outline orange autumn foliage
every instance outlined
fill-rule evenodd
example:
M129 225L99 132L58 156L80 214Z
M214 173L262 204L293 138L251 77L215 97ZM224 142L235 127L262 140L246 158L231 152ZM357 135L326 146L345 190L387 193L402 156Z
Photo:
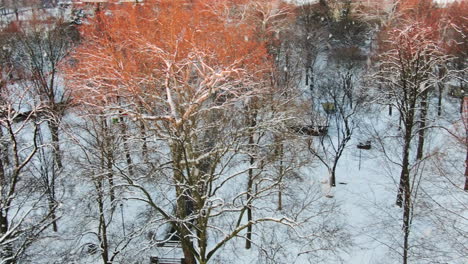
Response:
M468 22L465 14L468 12L468 2L464 1L459 1L443 4L438 4L431 0L403 0L398 2L394 19L383 28L379 34L380 48L384 51L388 49L388 44L389 36L394 30L398 30L416 24L427 32L426 36L428 41L436 42L439 46L445 50L447 54L458 56L466 49L466 38Z
M224 85L229 82L260 81L267 76L271 68L271 60L267 53L265 44L256 38L256 26L251 24L244 18L246 10L243 5L244 1L221 0L211 1L161 0L159 1L147 1L143 4L136 5L132 3L110 6L104 10L100 10L82 29L83 43L74 53L73 67L67 67L68 76L74 86L75 98L88 103L97 104L108 104L117 98L130 97L134 100L140 100L139 104L147 103L146 94L160 99L168 96L164 87L169 86L178 96L179 101L184 96L193 97L182 100L195 100L197 89L211 89L215 86Z
M445 11L443 15L444 26L442 29L445 36L445 43L448 53L455 56L461 60L459 61L464 61L468 55L468 42L467 38L468 34L468 1L456 1L449 4L445 7Z

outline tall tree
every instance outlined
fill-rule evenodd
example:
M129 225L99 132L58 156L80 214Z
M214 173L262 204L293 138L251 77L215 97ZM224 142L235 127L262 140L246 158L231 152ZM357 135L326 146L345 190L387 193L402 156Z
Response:
M435 70L437 66L444 65L448 58L433 37L434 31L429 27L417 22L412 23L408 22L404 26L392 30L387 40L388 50L379 57L381 62L379 66L380 70L376 76L383 86L382 90L378 91L380 98L390 98L392 104L399 111L403 125L402 130L402 142L401 170L396 204L403 208L403 229L404 233L403 258L403 263L407 263L410 249L409 238L411 227L411 219L413 204L412 199L417 187L413 178L412 170L423 157L416 155L416 160L412 160L413 155L411 150L414 146L414 140L416 136L421 136L420 131L427 128L419 126L418 114L420 115L426 109L420 106L427 100L428 89L440 81L440 77Z
M266 39L258 36L256 27L248 22L255 12L250 13L249 5L227 1L158 1L137 5L123 5L96 14L96 18L83 31L85 40L82 47L76 51L75 57L79 62L77 67L71 68L69 78L73 81L75 96L88 105L109 110L116 109L118 113L149 123L155 136L163 141L167 152L165 165L170 163L172 192L175 200L173 212L155 202L149 191L127 175L119 186L135 188L140 191L140 200L144 200L170 224L181 243L186 263L207 263L225 243L253 225L266 221L289 223L288 218L259 216L245 222L244 217L254 201L273 191L278 182L261 180L261 174L268 162L268 157L259 157L257 150L268 148L271 143L266 137L246 142L246 135L262 135L270 128L278 127L288 118L286 113L279 113L275 117L259 108L255 108L257 121L253 123L233 114L253 105L255 101L270 104L282 105L288 102L269 100L276 91L269 85L272 66L267 50ZM232 196L223 197L222 190L233 181L248 174L257 181L256 187ZM244 153L255 159L241 173L228 170ZM231 215L235 219L231 227L219 234L216 218L222 215ZM208 236L216 236L219 241L210 246ZM220 199L229 202L219 204Z

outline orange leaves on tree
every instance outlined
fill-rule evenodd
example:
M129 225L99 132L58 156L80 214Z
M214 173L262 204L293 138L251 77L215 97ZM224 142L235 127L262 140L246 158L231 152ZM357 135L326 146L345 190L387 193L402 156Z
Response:
M443 15L443 20L444 24L442 28L444 35L445 43L447 50L450 54L454 55L462 60L466 59L468 51L468 1L456 1L449 4L445 7L445 11Z
M262 78L270 66L270 59L267 55L265 45L254 36L256 28L244 18L246 10L241 1L179 1L162 0L158 1L146 1L144 5L133 4L115 5L100 11L82 29L83 45L76 50L74 57L77 62L74 66L68 68L68 75L75 87L75 95L86 101L109 103L113 98L129 96L141 99L144 93L149 93L159 98L167 98L167 91L163 88L179 89L183 86L186 91L199 89L198 85L216 85L222 82L245 78L248 74L250 78ZM176 91L180 96L182 91Z
M467 27L468 21L466 15L468 10L466 1L456 1L451 3L439 4L431 0L404 0L397 3L395 19L388 24L380 33L379 39L381 40L380 46L383 51L388 49L387 45L393 31L399 31L409 27L418 28L425 31L425 36L428 41L432 41L445 50L447 54L453 54L466 48L466 35L460 32L467 32Z

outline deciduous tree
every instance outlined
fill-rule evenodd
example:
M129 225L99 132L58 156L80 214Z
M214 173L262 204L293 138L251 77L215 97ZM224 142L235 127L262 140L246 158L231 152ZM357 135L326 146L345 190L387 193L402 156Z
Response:
M36 140L39 132L41 120L40 119L41 111L45 109L45 105L37 105L33 103L27 91L11 85L2 85L0 89L0 142L1 146L0 165L0 244L1 251L0 260L4 263L17 263L19 258L29 246L37 241L42 232L55 221L54 216L44 207L44 203L47 199L47 192L38 187L39 183L27 172L31 169L33 161L38 150L43 147ZM24 137L32 138L32 141L24 141Z
M125 175L118 187L135 189L138 195L131 198L144 201L162 216L164 222L169 223L180 241L187 263L206 263L228 241L241 235L242 231L258 223L269 221L291 225L294 223L285 216L273 217L260 210L257 216L245 221L244 216L254 203L275 192L278 181L263 176L270 163L269 155L261 155L273 144L268 138L268 130L281 126L285 120L292 118L290 111L271 113L263 105L285 105L289 100L273 100L276 89L269 84L273 68L267 50L266 39L257 35L257 28L250 23L248 6L228 1L158 1L141 5L121 6L97 13L95 19L84 30L84 45L76 51L77 67L70 68L69 77L74 84L75 96L88 105L108 111L115 109L131 118L144 121L156 137L164 143L160 151L167 153L159 164L169 164L174 211L157 203L149 191L130 175ZM254 184L247 191L241 190L237 193L226 192L226 187L240 182L245 174ZM217 219L222 216L232 219L231 227L223 227ZM244 155L255 161L242 163ZM216 237L214 245L209 243L209 236ZM247 115L232 115L246 111ZM236 169L236 162L243 164ZM250 117L255 114L255 123Z
M432 28L418 22L407 23L400 28L393 28L387 41L389 49L379 57L381 62L379 66L380 70L375 77L382 85L382 89L377 91L379 98L390 98L390 103L399 111L403 125L401 138L402 142L401 171L396 204L403 207L403 228L404 234L403 257L403 263L407 263L410 246L408 241L411 228L411 217L413 205L412 199L417 189L412 169L418 169L415 165L423 159L422 149L419 141L416 155L416 159L412 161L415 136L420 140L425 135L420 132L427 129L427 124L421 120L427 113L426 103L428 90L439 82L442 78L436 72L437 66L446 64L448 58L433 37L434 32Z

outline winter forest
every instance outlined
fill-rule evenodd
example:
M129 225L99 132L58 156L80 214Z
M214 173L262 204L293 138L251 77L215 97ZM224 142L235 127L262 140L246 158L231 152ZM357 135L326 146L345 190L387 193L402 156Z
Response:
M396 0L108 0L67 1L51 0L0 0L0 263L5 264L308 264L461 264L468 263L468 41L468 1Z

